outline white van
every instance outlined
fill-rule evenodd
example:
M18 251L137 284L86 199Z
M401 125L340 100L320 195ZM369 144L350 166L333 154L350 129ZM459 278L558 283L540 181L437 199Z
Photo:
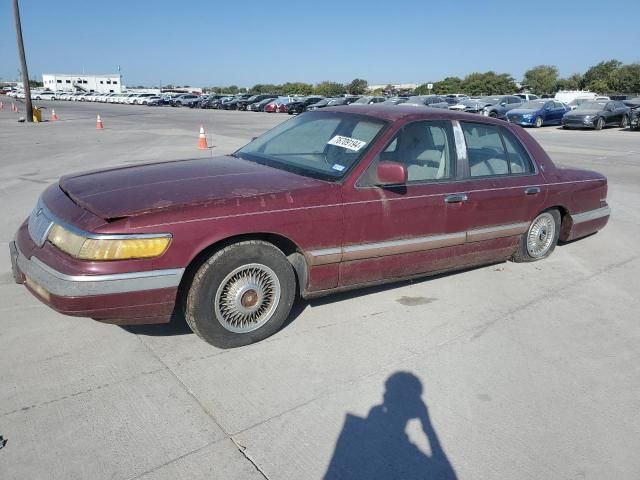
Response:
M577 99L591 100L595 100L599 95L593 92L578 90L561 90L556 93L554 99L563 103L568 104Z

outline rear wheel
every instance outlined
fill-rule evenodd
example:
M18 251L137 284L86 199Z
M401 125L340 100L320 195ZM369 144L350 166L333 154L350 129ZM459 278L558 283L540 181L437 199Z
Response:
M532 221L526 233L522 236L517 250L511 258L513 262L530 262L539 260L548 257L554 250L558 240L560 232L561 217L558 210L553 209L541 213Z
M229 246L215 253L199 268L194 277L185 302L185 317L192 330L205 341L220 348L231 348L249 344L265 339L279 330L287 319L294 301L296 282L293 268L283 253L272 244L262 241L244 241Z

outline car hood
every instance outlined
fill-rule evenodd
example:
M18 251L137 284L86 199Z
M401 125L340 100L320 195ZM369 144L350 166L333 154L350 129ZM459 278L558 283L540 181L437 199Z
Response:
M602 110L589 110L583 109L585 110L574 110L567 113L566 116L573 116L577 117L591 115L596 115L603 112Z
M521 115L532 114L536 114L542 111L543 110L529 109L525 109L519 108L521 109L513 109L509 111L509 115Z
M107 221L163 210L227 200L237 198L257 197L268 194L272 195L325 184L324 182L229 156L215 158L176 161L139 165L91 172L60 178L59 186L68 197L78 205Z

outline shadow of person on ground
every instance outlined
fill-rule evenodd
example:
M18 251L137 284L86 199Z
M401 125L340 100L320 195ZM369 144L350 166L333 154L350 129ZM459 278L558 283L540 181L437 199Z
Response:
M339 437L330 463L323 480L389 480L393 479L410 480L414 479L429 480L455 480L457 476L444 451L430 421L427 408L421 398L423 389L420 380L413 374L406 372L396 372L386 380L383 404L372 407L366 419L347 413L343 428ZM431 454L427 455L411 442L406 432L408 422L414 419L419 420L422 430L429 442Z

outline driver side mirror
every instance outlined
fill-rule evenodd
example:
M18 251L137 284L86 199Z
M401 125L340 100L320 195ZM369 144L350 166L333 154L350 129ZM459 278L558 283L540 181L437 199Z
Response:
M406 183L408 178L408 174L406 166L398 162L386 161L380 161L377 166L376 172L377 176L377 184L381 186L392 185L401 185Z
M508 104L506 102L502 102L501 104L500 102L500 106L504 107Z

